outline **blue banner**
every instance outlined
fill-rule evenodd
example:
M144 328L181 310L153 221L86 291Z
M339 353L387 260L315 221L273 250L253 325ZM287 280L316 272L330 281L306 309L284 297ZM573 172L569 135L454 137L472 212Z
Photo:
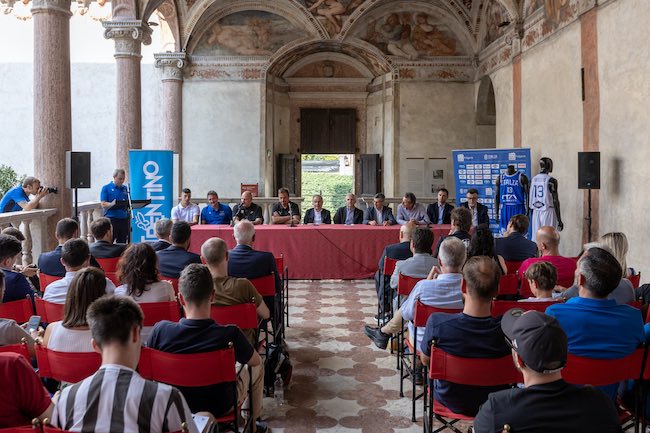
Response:
M170 216L174 201L173 192L173 152L164 150L129 150L130 191L132 200L151 200L150 204L143 208L133 210L132 231L131 239L133 243L156 240L154 226L156 221Z
M454 167L456 190L456 200L457 206L466 201L467 189L474 188L478 190L478 201L488 207L490 219L490 228L494 234L500 234L499 222L495 220L496 213L494 208L495 202L495 179L506 170L509 165L513 165L517 171L521 172L531 179L531 162L530 149L516 148L518 149L492 149L458 150L452 151Z

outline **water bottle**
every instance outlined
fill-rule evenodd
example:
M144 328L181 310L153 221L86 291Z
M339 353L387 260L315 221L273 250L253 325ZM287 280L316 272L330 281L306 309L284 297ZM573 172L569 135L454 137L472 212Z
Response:
M274 384L274 397L276 401L277 405L279 405L279 406L284 404L284 390L283 386L284 386L283 380L280 374L277 374L276 377Z

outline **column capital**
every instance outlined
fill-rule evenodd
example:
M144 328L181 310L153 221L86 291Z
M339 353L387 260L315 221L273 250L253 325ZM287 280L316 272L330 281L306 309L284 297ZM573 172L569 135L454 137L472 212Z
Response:
M71 0L33 0L32 2L31 13L34 14L42 12L58 12L72 17L71 4ZM13 5L14 1L7 1L6 3Z
M102 24L105 30L103 35L107 39L113 39L115 42L115 57L136 57L141 58L141 44L150 45L152 31L147 23L141 20L113 20L111 21L104 21Z
M171 80L176 81L183 81L183 74L182 70L187 64L187 57L185 52L166 52L164 53L154 53L155 67L163 69L163 81Z

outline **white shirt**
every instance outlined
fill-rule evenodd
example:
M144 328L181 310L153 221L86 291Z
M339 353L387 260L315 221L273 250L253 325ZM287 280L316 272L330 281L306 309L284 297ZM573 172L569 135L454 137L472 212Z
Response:
M171 219L173 220L186 221L190 223L194 221L194 217L200 215L200 210L198 205L190 202L187 207L183 207L181 203L176 206L172 208Z
M478 225L478 214L477 209L478 211L478 206L473 207L475 208L468 207L470 211L472 214L472 226L477 227Z
M145 285L145 290L140 297L132 296L132 298L138 303L149 303L173 301L175 300L174 290L172 284L168 281L160 281ZM128 285L120 285L115 290L115 295L128 296Z
M322 222L322 211L317 211L315 208L314 211L314 224L321 224Z
M45 289L43 297L44 300L52 303L63 304L65 303L69 285L76 274L76 271L72 272L66 272L65 276L61 279L50 283ZM106 294L113 294L115 291L115 286L112 281L106 278Z

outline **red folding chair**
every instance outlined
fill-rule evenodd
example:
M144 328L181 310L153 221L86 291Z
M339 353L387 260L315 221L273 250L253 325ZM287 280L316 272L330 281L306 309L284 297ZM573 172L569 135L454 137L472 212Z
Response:
M638 288L640 284L641 271L636 274L631 276L628 276L627 278L632 284L634 288Z
M518 295L519 281L516 274L508 274L500 276L499 285L498 296L514 295Z
M411 350L409 355L402 354L403 358L400 364L400 397L404 397L403 388L403 380L410 376L412 377L412 422L416 422L416 401L425 394L421 393L416 395L415 368L418 357L421 352L418 347L414 347L410 339L404 339L404 344ZM434 313L444 313L453 314L462 312L462 309L440 308L424 304L418 298L415 305L414 318L413 322L414 328L413 340L417 345L417 340L418 328L425 328L429 317ZM409 356L411 357L409 366L407 361Z
M393 274L398 260L388 257L384 257L383 268L383 274L378 277L383 280L384 293L383 298L384 305L380 305L378 302L377 326L381 325L382 311L384 308L388 311L383 312L389 317L392 317L393 306L392 305L393 301L392 296L390 290L386 290L386 284L389 283L390 276ZM386 292L388 292L388 300L385 299L386 295Z
M232 412L216 419L217 423L230 424L234 431L238 431L239 422L241 409L238 404L236 386L238 373L235 367L235 357L232 343L229 343L229 348L209 352L190 354L175 354L163 352L144 347L142 349L138 366L138 372L143 378L181 387L197 387L223 383L232 383L234 403ZM252 420L250 416L243 430L247 428L252 432ZM249 398L253 399L251 385L253 381L249 381Z
M21 426L19 427L1 428L0 433L42 433L41 424L39 418L34 418L32 421L32 425Z
M28 295L25 299L4 303L0 303L0 318L11 319L19 323L23 323L27 322L34 312L31 298Z
M276 293L275 286L275 273L270 274L259 278L250 279L250 281L255 287L260 294L264 297L275 297Z
M275 301L276 297L275 278L275 273L270 274L259 278L250 279L250 281L255 287L260 295L264 297L272 297ZM272 321L275 341L279 341L282 334L282 329L284 322L282 307L280 304L279 308L273 308L274 315L271 319ZM262 322L260 329L265 335L265 342L268 342L268 330L266 327L266 322Z
M428 370L428 378L448 381L457 384L475 386L495 386L515 384L523 381L521 374L515 367L511 355L493 359L487 358L465 358L451 355L432 345ZM424 406L424 432L429 433L437 433L446 429L450 429L457 433L463 433L453 425L460 420L471 421L473 417L455 413L437 401L433 390L428 390L428 384L425 380L425 395L427 395ZM434 416L443 426L432 432Z
M289 326L289 285L288 268L285 264L284 258L281 253L280 257L275 257L276 268L280 274L281 278L282 286L282 309L285 319L285 323L288 328ZM282 333L282 337L284 340L284 327Z
M61 382L76 383L94 374L99 368L101 364L101 355L95 352L61 352L48 349L37 343L35 347L36 358L39 369L39 375L43 378L51 378Z
M259 331L259 325L255 302L246 303L228 306L223 306L211 305L211 318L220 325L235 325L242 330L251 329L255 331ZM255 342L257 342L260 334L256 334L255 338ZM267 344L268 340L264 340ZM268 344L265 345L268 349Z
M0 353L14 353L24 356L31 365L31 358L28 347L27 348L27 343L24 337L21 342L22 343L8 345L0 346Z
M41 298L35 297L34 301L36 309L36 314L41 317L41 322L46 323L51 323L63 320L64 312L64 304L59 304L46 301Z
M181 317L179 304L175 301L170 301L166 302L142 303L139 304L143 312L144 317L143 326L152 326L161 321L166 320L174 322L178 322Z
M401 296L407 297L411 292L417 283L424 278L420 278L407 276L400 273L398 274L397 295L397 309L399 309L401 305ZM396 368L401 370L401 355L404 351L403 338L402 340L403 332L402 330L396 335L391 337L391 354L392 352L393 342L397 337L397 364ZM401 328L403 331L404 323L402 319ZM392 310L392 304L391 306L391 312Z
M62 277L54 276L43 273L39 271L38 275L40 287L40 291L44 292L47 286L53 282L62 279Z
M504 260L507 270L507 275L516 275L516 274L520 267L523 262L524 261L510 261Z
M120 257L116 257L112 258L95 258L102 269L106 274L116 272L117 268L117 265L120 259Z
M525 277L522 277L520 286L519 290L519 294L521 298L525 299L530 297L534 297L534 295L531 290L528 281Z
M507 311L513 308L518 308L527 311L534 311L545 312L547 307L554 304L563 302L563 300L559 299L558 300L548 301L536 301L524 302L501 300L492 300L491 312L493 317L503 316Z

